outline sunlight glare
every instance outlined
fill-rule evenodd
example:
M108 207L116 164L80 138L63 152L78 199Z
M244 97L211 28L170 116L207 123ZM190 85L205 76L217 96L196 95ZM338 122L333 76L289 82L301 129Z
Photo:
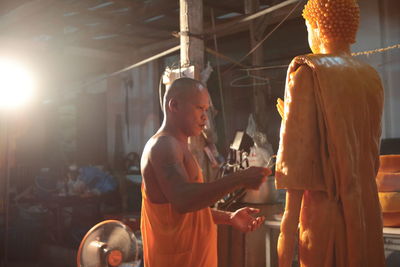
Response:
M34 82L32 74L20 64L14 61L7 59L0 58L0 107L1 109L5 108L10 109L22 106L24 104L29 101L33 94L34 88Z

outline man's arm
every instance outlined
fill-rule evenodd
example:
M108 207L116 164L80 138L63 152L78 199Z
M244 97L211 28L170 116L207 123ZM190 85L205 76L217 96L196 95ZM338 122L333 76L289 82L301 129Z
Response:
M157 141L151 149L150 154L150 160L156 175L157 181L163 193L167 199L177 211L183 213L197 210L208 207L228 193L242 187L254 189L258 189L261 184L271 172L269 169L258 167L252 167L241 172L237 172L211 183L196 183L192 182L186 170L183 162L184 158L182 145L172 137L162 136Z
M245 232L253 231L259 228L266 218L264 216L260 217L253 217L252 214L259 213L259 209L244 207L234 212L224 211L213 209L211 209L214 221L217 224L223 224L230 225L239 230Z
M298 235L298 230L299 218L301 206L303 191L301 190L288 190L286 194L286 200L285 211L282 220L281 226L281 230L278 241L278 255L279 267L291 267L293 259L294 254L295 242Z

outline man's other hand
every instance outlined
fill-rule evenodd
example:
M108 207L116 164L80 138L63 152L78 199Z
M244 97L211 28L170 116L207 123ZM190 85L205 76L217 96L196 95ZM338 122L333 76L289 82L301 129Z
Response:
M253 208L245 207L244 207L232 213L230 221L232 226L242 232L249 232L253 231L257 229L261 226L265 219L265 217L264 216L258 217L253 217L252 214L260 213L258 212L261 210Z

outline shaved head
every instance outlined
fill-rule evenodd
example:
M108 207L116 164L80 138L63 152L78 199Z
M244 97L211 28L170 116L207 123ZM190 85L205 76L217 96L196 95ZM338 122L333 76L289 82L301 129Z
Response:
M182 100L186 100L188 97L192 96L201 91L206 89L205 85L199 81L196 80L191 78L184 77L175 80L170 87L166 92L164 96L163 107L164 105L164 111L166 111L166 107L171 99L175 99L178 101Z
M198 136L204 128L208 118L207 111L210 105L210 99L207 88L199 81L189 78L179 78L173 82L170 88L166 92L164 96L164 103L163 107L164 115L163 128L170 129L167 131L175 132L176 135L180 135L184 139L190 136Z

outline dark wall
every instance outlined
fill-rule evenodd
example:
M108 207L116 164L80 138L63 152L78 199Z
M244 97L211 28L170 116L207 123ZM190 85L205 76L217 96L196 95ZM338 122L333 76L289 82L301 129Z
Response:
M76 160L79 165L85 165L89 164L98 165L106 165L107 161L106 117L106 97L105 93L90 94L82 93L79 97L77 103L77 149Z
M263 95L266 105L266 113L264 117L268 126L266 132L269 141L272 145L274 151L277 151L279 141L280 117L276 110L275 106L277 98L283 98L287 68L280 65L288 65L295 56L302 54L310 53L308 45L306 27L303 18L297 18L284 23L263 43L264 59L264 66L275 66L274 68L264 69L258 75L262 78L268 78L270 82L270 86L265 85L263 88ZM222 88L225 104L227 132L225 136L223 132L222 110L218 82L218 74L215 67L208 83L210 93L213 100L214 104L219 112L216 118L217 128L220 139L218 146L221 152L224 152L233 138L236 131L245 129L249 115L253 112L253 86L235 87L232 83L233 80L240 77L246 76L247 72L240 67L233 66L227 61L219 60L221 67L221 72ZM218 39L218 44L219 52L235 60L239 60L250 51L249 33L245 32ZM215 57L211 55L207 55L207 60L211 62L214 67L217 63ZM240 63L251 67L251 55ZM265 32L265 35L270 32L275 25L271 25ZM251 79L241 81L245 83L251 83ZM214 47L213 43L209 42L206 46Z

